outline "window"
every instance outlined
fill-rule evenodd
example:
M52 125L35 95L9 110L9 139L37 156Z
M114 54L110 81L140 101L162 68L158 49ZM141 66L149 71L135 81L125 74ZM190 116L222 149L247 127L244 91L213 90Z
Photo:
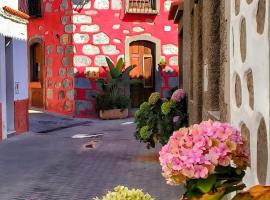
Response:
M159 10L159 1L157 0L126 0L126 13L130 13L147 14L157 14Z
M26 13L31 17L42 17L42 2L44 1L40 0L19 0L19 10Z

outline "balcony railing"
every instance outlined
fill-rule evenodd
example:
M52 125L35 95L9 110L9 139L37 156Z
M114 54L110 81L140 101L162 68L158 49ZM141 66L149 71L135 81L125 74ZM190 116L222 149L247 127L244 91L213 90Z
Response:
M158 12L158 0L126 0L126 13L130 13L147 14L157 14Z

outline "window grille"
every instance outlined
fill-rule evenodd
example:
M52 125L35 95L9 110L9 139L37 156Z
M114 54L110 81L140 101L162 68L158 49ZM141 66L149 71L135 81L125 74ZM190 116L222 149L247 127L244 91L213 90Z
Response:
M158 0L126 0L126 12L129 13L147 14L157 14L158 12Z

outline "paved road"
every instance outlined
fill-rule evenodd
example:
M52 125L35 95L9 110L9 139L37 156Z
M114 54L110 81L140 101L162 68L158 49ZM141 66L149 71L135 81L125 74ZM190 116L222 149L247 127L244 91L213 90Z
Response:
M156 152L145 149L145 145L138 142L134 139L133 134L135 128L134 124L123 125L120 123L133 120L100 121L96 120L76 120L50 117L49 115L38 115L38 117L30 116L32 129L37 131L25 135L13 137L5 141L0 144L0 200L91 200L93 197L102 195L108 190L119 184L125 185L131 187L141 188L148 192L158 200L177 200L181 192L181 187L177 187L167 186L161 174L160 164L151 158ZM71 137L77 134L105 134L97 138L74 139ZM51 125L44 123L40 123L43 119L45 122L48 118L52 121L57 121L57 123L47 122ZM57 129L59 121L68 121L67 125L63 124ZM85 144L89 144L90 148L85 148Z

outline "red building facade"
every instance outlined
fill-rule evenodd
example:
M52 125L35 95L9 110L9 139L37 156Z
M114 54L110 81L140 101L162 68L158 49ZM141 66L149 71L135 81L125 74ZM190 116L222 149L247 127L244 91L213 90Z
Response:
M33 13L28 26L28 36L30 75L30 104L35 107L39 107L49 111L80 117L90 117L96 115L94 93L101 90L96 83L97 78L106 77L106 74L101 66L106 66L105 56L115 61L121 57L125 59L126 65L134 64L137 66L131 76L142 81L143 86L131 90L131 96L134 101L140 102L147 98L144 94L148 91L159 91L163 96L167 96L170 89L178 85L178 49L177 26L167 20L171 1L162 0L158 1L146 0L142 1L108 0L59 0L55 1L45 0L39 5L28 5L28 8L40 6L40 12ZM166 68L159 68L158 63L164 59L167 63ZM87 72L91 77L85 77ZM81 6L84 1L85 5Z

